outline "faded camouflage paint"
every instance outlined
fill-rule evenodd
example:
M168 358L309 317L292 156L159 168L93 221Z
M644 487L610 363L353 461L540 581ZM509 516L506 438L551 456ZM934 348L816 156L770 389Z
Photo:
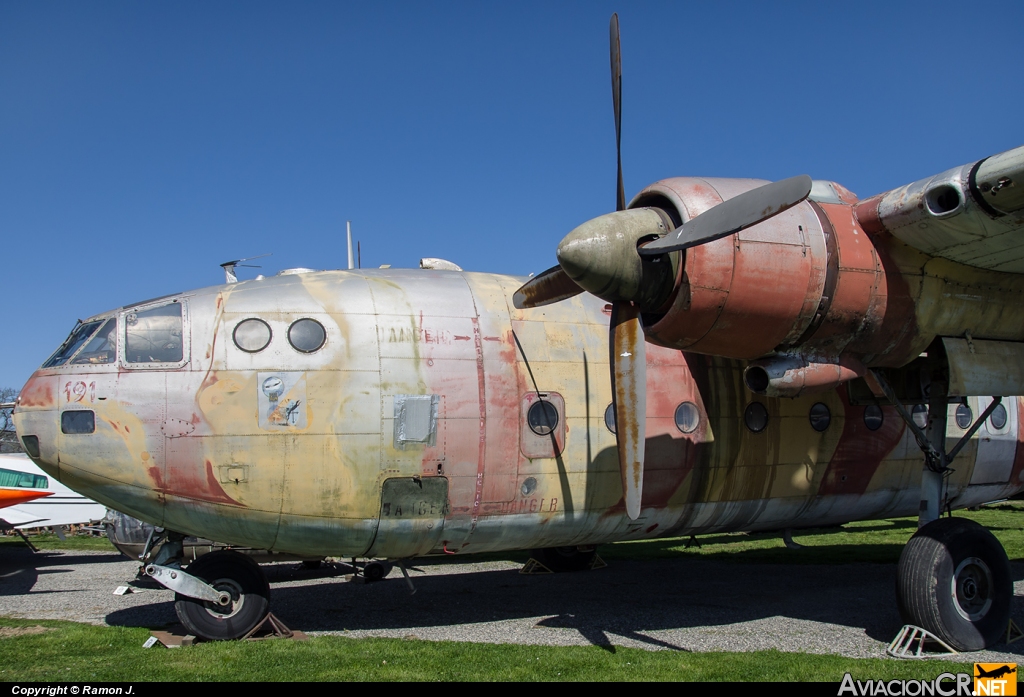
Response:
M753 398L742 384L743 362L647 346L647 445L642 516L633 522L625 516L615 439L603 423L609 401L608 307L587 295L533 310L512 309L511 297L523 278L429 270L362 270L287 275L207 289L179 296L187 305L188 363L180 370L128 368L122 359L117 364L40 369L26 385L14 418L20 433L40 435L42 467L62 481L100 502L170 529L236 543L306 554L381 556L590 544L663 535L798 527L917 512L921 469L921 454L890 407L879 432L863 427L863 408L849 406L843 390L793 399ZM441 477L449 482L442 530L381 518L381 491L388 478ZM558 393L565 399L565 443L553 457L525 457L521 448L523 396L536 391ZM956 508L995 499L1021 488L1020 405L1011 424L1016 459L1004 469L1010 482L971 484L978 453L977 438L955 460L949 488ZM437 434L434 445L394 448L394 395L440 394ZM293 374L305 397L300 425L273 430L260 426L260 375L279 372ZM249 355L231 342L235 325L250 316L268 321L274 336L267 350ZM328 342L316 353L301 354L285 338L291 321L312 316L325 326ZM93 435L61 435L58 414L67 407L95 409L97 429ZM771 419L765 432L753 435L743 424L743 411L751 400L765 404ZM702 418L689 436L675 427L674 411L682 401L693 401ZM818 400L830 408L833 423L823 434L811 429L807 411ZM87 385L81 397L73 389L78 381ZM960 434L951 417L949 437Z
M925 350L937 336L962 336L968 331L974 338L1024 342L1024 328L1019 311L1024 294L1024 276L972 267L922 253L887 232L880 224L862 223L855 212L856 197L832 182L842 198L840 203L808 201L739 233L686 250L679 283L669 306L647 329L648 340L673 348L747 360L789 351L834 360L849 354L870 367L901 367ZM685 221L734 196L764 183L758 180L675 178L658 182L641 191L630 206L659 206L673 211Z

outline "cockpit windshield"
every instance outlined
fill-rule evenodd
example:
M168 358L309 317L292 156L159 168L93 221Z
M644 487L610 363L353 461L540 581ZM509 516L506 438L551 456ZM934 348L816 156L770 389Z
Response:
M69 336L53 355L42 365L42 368L50 368L64 365L75 353L92 335L104 320L96 320L85 323L79 322L75 327Z
M113 363L116 357L117 318L109 318L73 360L71 364L87 364L92 365Z

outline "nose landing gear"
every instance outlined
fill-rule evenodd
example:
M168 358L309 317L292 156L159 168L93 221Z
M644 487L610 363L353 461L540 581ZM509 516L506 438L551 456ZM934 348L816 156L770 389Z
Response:
M249 556L230 550L223 550L206 554L188 566L188 573L206 583L218 592L227 594L230 598L228 602L223 604L175 593L175 610L182 624L194 635L209 640L229 640L241 638L252 630L267 616L270 591L268 582L259 566Z

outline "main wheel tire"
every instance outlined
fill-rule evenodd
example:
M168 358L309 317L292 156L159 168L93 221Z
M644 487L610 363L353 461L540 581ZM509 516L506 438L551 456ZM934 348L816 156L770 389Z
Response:
M531 556L553 572L557 573L566 572L580 571L589 569L593 563L596 553L596 547L580 547L570 546L566 547L545 548L532 550Z
M387 577L394 567L391 563L383 562L378 560L374 560L366 564L363 568L363 572L364 582L369 583L380 581Z
M186 572L206 582L219 591L227 591L233 599L228 606L222 607L214 603L176 594L175 599L175 610L182 624L194 635L209 640L229 640L241 638L266 617L268 611L270 591L266 578L259 566L249 556L230 550L222 550L204 555L188 566Z
M983 526L965 518L941 518L922 527L906 544L899 562L897 584L897 601L904 622L922 627L960 651L981 650L998 642L1007 630L1013 590L1011 574L1007 555L998 540Z

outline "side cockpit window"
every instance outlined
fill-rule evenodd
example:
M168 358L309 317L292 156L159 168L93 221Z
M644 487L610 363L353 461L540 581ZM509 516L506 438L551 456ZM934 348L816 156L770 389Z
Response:
M78 355L72 360L72 364L79 365L83 364L93 365L113 363L116 359L116 347L117 325L116 318L109 318L93 336Z
M6 469L0 469L0 486L7 487L42 489L48 488L48 480L45 476Z
M179 302L157 307L129 312L124 315L125 331L125 360L129 363L177 363L183 361L183 323L182 306Z
M97 320L84 323L79 322L69 336L53 355L43 364L41 368L51 368L64 365L93 334L103 321Z

